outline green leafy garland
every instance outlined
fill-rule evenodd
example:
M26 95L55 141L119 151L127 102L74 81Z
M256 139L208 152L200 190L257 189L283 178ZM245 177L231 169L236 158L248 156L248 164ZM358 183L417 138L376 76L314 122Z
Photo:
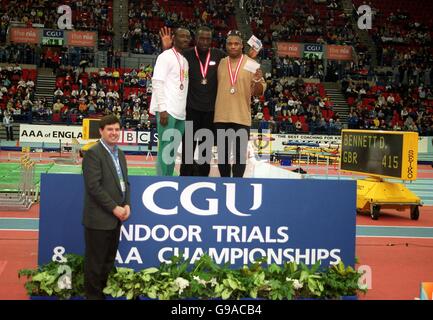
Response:
M233 269L227 264L222 266L216 264L208 255L204 255L192 265L181 257L172 257L170 263L162 263L159 268L148 268L136 272L132 269L126 268L114 268L109 277L104 293L115 298L124 297L128 299L136 299L140 297L165 300L190 298L207 299L239 299L246 298L280 300L287 299L313 298L318 299L339 299L343 296L354 296L360 293L365 293L366 289L359 286L359 280L362 275L351 267L345 267L342 262L328 268L320 268L320 262L310 267L303 264L288 262L282 265L272 264L268 266L264 264L265 258L253 264L237 269ZM65 255L68 264L52 262L42 266L35 270L24 269L19 271L19 277L27 276L25 287L29 296L55 296L61 299L68 299L72 297L84 297L84 286L83 257L72 254ZM65 273L58 271L62 265L70 267L71 275L64 285Z

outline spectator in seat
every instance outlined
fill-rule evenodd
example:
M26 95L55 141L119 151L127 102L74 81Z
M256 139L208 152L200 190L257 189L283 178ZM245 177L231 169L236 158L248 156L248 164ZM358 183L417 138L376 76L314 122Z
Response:
M91 99L88 105L88 113L90 114L94 114L96 111L96 105L94 101L92 100Z
M59 98L63 97L64 94L63 91L59 88L58 87L54 93L56 99L61 99Z
M64 105L59 98L53 106L53 112L56 113L60 113L60 112L64 106Z
M79 109L80 113L84 115L87 114L88 106L86 103L85 99L80 99Z
M295 124L296 133L297 132L302 132L302 122L301 124L300 120L297 120Z
M6 140L9 141L13 141L13 124L14 120L10 113L6 110L4 113L3 122L3 126L5 127L6 135Z

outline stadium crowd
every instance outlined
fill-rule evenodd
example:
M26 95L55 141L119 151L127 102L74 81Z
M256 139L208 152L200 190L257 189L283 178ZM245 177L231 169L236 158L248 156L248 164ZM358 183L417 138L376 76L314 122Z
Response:
M350 21L352 17L344 13L341 2L337 0L276 1L264 0L248 0L243 2L247 13L247 20L256 36L262 40L264 47L259 55L259 59L271 61L272 70L266 74L267 88L265 94L252 100L253 126L277 133L338 133L343 125L321 83L313 84L308 82L340 81L350 109L347 126L353 128L417 131L421 134L431 134L433 130L432 112L433 104L431 20L401 9L402 1L397 1L398 10L388 9L375 0L368 4L373 8L373 18L381 22L369 32L377 48L377 57L372 57L367 47L359 38ZM69 124L79 123L84 117L115 113L125 127L134 128L152 127L155 121L148 113L151 90L152 67L142 65L134 69L121 68L120 60L121 51L113 51L112 40L114 34L112 0L89 0L69 2L74 14L74 28L98 31L100 49L107 52L107 67L94 71L86 71L86 67L94 65L94 51L82 48L48 48L36 45L6 43L8 25L16 24L29 26L33 23L55 28L52 11L58 4L54 2L28 0L24 2L7 1L0 14L0 62L11 65L0 71L0 106L3 115L6 111L12 114L16 122L49 121ZM130 0L128 10L128 30L123 35L123 51L142 54L157 54L162 50L158 31L163 26L183 25L192 30L204 24L214 29L213 47L223 48L227 30L236 28L234 1L198 1L194 0L172 1L150 1ZM323 44L340 44L353 46L357 54L354 62L326 61L317 57L290 58L277 56L272 48L274 41L307 42ZM36 76L33 71L19 68L21 64L34 64L39 67L50 67L56 76L56 87L50 100L35 98ZM372 58L377 58L378 68L372 68ZM361 5L360 1L354 0L354 5Z

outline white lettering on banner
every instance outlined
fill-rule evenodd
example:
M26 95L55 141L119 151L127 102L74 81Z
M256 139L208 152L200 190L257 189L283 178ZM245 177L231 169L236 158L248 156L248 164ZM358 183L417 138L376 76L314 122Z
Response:
M169 181L163 181L161 182L155 183L146 188L142 196L142 201L145 207L152 212L156 213L160 215L172 215L177 214L177 207L170 209L164 209L156 205L154 199L154 195L159 189L166 188L172 188L178 191L178 183Z
M124 264L128 264L132 262L133 261L135 261L140 264L143 264L143 261L137 247L131 247L125 260L122 259L120 254L119 251L117 251L115 260L116 260L117 263Z
M52 37L56 38L61 37L63 36L63 32L62 31L48 30L50 31L46 31L46 36L51 37Z
M167 241L182 242L186 241L191 242L202 242L201 234L202 230L200 226L196 225L176 225L169 227L165 225L159 225L151 226L139 224L131 224L126 227L122 224L120 235L120 241L124 240L127 241L142 242L151 240L159 242ZM225 242L229 243L233 242L238 243L285 243L289 241L288 226L280 226L274 232L270 226L266 226L262 227L258 226L226 226L216 225L211 228L216 231L216 241L219 243Z
M80 144L86 143L86 141L82 139L82 126L69 126L47 125L40 125L20 124L20 142L43 143L59 143L59 139L64 143L72 143L72 139L77 139Z
M250 243L254 242L265 243L286 243L289 239L288 230L288 226L280 226L277 230L277 234L282 238L277 238L273 237L272 232L272 228L268 226L264 227L265 229L264 235L259 226L253 226L251 230L246 226L222 226L216 225L211 228L217 231L217 242L223 242Z
M305 47L305 51L310 51L317 52L322 51L322 48L324 48L320 45L306 45Z
M226 196L226 204L229 211L238 216L250 216L250 214L244 214L238 211L235 206L236 204L236 185L232 183L224 183L227 189ZM250 209L251 211L256 210L261 206L262 202L262 185L260 184L250 184L253 186L254 190L254 195L253 197L254 201L253 205ZM261 196L256 196L259 194Z
M197 225L190 225L186 226L180 225L175 225L170 228L164 225L156 225L152 227L146 225L136 224L137 225L130 224L127 229L124 224L121 226L120 241L124 240L129 241L142 242L150 240L159 241L159 242L169 240L177 242L181 242L185 241L192 242L202 242L201 233L201 227Z
M308 265L314 264L320 260L331 258L330 265L337 265L341 260L340 255L340 249L310 248L302 250L298 248L280 248L276 249L268 248L238 248L234 247L218 249L216 248L198 248L192 249L188 247L178 248L180 247L164 247L159 250L158 254L158 258L161 263L169 263L172 256L182 256L186 259L190 259L190 263L194 264L206 251L216 263L220 264L225 263L236 264L240 262L245 265L253 263L258 260L266 257L266 263L270 264L274 263L278 264L282 264L287 261L290 262L295 262L298 264L302 262Z
M199 182L186 187L181 193L179 199L180 203L185 210L192 214L202 216L210 216L217 215L219 211L219 200L214 198L208 198L204 199L208 202L208 207L204 209L198 208L192 203L192 197L193 193L200 189L210 189L215 192L216 190L216 184L208 182ZM178 214L178 206L168 209L162 208L155 203L154 195L157 191L164 188L171 188L179 192L179 186L177 182L167 181L162 181L150 185L143 191L142 198L143 205L150 211L156 214L163 215L173 215ZM226 206L229 211L235 215L243 217L251 216L251 214L239 212L236 207L236 184L232 183L223 183L226 187ZM254 190L253 197L253 204L249 211L256 211L262 204L262 184L251 184Z
M210 248L208 253L214 260L217 264L222 264L226 261L230 261L229 260L230 251L229 248L223 248L218 255L218 251L214 248Z
M191 264L200 259L202 255L206 253L218 264L229 263L234 264L238 263L249 264L266 256L267 264L281 264L287 261L311 265L319 261L329 260L330 265L334 265L340 263L340 248L308 248L304 249L285 247L287 248L246 248L230 246L228 247L216 248L212 247L208 248L170 247L163 247L158 252L158 260L162 263L169 263L172 256L182 256L186 259L191 259ZM137 242L150 241L163 242L172 241L180 243L187 241L191 243L203 241L201 234L203 229L197 225L178 225L168 226L160 224L153 226L139 224L135 225L121 226L120 241ZM217 225L210 228L216 233L216 242L221 243L236 243L240 244L245 243L269 244L276 243L289 243L288 226L271 227L267 226L228 226ZM137 247L132 247L126 252L117 251L116 262L126 265L132 261L142 264L141 255Z
M180 200L186 210L187 210L193 214L201 216L216 215L218 214L218 199L206 199L209 205L207 209L201 209L196 207L192 202L192 194L197 190L202 188L206 188L210 189L215 192L216 190L216 183L206 183L198 183L192 184L185 188L181 195Z

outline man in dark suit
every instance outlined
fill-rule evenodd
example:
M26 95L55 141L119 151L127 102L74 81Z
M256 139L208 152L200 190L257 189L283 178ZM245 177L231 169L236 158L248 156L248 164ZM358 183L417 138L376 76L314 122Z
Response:
M109 274L113 267L119 242L120 228L123 221L127 220L130 214L130 190L128 180L127 165L124 153L116 145L120 135L120 123L117 117L109 114L101 119L99 129L101 139L85 153L82 165L85 188L85 194L83 218L83 224L85 228L85 249L84 282L86 297L90 299L104 299L103 289L106 285Z

